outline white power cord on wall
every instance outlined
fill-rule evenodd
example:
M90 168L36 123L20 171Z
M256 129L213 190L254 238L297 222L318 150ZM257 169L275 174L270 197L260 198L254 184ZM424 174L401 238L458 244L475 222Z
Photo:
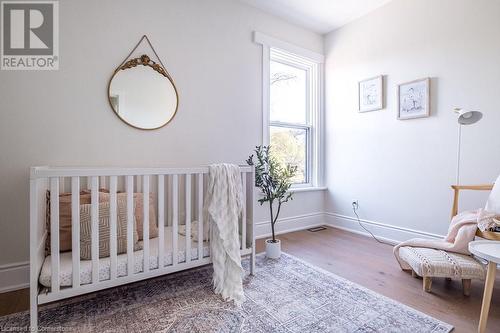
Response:
M358 215L357 211L359 207L359 205L357 201L353 201L352 204L353 213L355 214L358 224L368 233L372 236L371 237L379 243L389 245L394 245L389 243L378 239L374 234L363 225Z

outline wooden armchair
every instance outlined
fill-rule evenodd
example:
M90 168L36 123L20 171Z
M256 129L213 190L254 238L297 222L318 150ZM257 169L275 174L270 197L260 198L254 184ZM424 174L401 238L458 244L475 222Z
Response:
M484 268L477 260L470 256L461 254L435 250L436 249L406 246L399 249L399 255L412 269L412 274L414 277L421 276L423 279L423 289L427 292L431 291L432 277L439 277L448 279L457 278L462 280L464 295L468 296L470 293L471 279L480 279L484 278L485 272ZM493 185L451 185L454 192L454 196L452 210L451 214L452 218L458 214L459 195L461 190L488 191L492 191ZM477 229L476 236L490 240L500 240L500 232L483 232Z
M491 191L494 185L453 185L451 186L454 191L454 196L452 209L451 216L452 218L458 214L459 194L461 190L485 191ZM491 240L495 240L500 241L500 232L495 232L487 231L483 232L478 229L476 233L476 236L486 239Z

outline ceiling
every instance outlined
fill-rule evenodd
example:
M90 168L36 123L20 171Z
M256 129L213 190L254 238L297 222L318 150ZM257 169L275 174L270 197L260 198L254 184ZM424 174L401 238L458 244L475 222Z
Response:
M366 14L387 3L392 0L239 0L255 7L318 33L324 34L336 29Z

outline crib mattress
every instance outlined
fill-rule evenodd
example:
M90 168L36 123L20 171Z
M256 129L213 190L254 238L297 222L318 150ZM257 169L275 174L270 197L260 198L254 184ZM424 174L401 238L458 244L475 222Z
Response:
M60 287L67 287L72 285L72 252L60 253L60 270L59 275ZM173 260L172 243L172 227L165 227L164 234L165 245L164 266L171 265ZM92 282L92 260L80 260L80 285L88 284ZM40 274L39 281L44 287L51 287L51 257L50 255L45 258ZM158 250L159 238L152 238L149 242L150 251L149 262L149 268L154 269L158 268ZM110 280L110 258L99 258L99 281ZM118 277L127 275L128 258L126 253L117 256L117 275ZM138 273L143 271L143 250L134 251L134 273ZM178 235L178 262L185 262L185 255L186 241L185 236ZM198 242L191 241L191 260L198 259ZM210 252L208 241L203 243L203 257L209 256Z

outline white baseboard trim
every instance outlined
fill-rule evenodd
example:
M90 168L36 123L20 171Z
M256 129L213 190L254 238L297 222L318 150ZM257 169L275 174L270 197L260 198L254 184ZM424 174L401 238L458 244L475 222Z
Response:
M321 212L313 213L289 217L283 218L278 220L276 224L276 234L281 234L290 232L297 231L319 226L324 224L324 214ZM255 223L255 229L256 239L266 238L271 236L271 228L270 221L263 221Z
M416 237L434 239L444 238L444 236L408 228L390 225L364 219L360 219L363 225L371 232L380 239L392 244L394 244ZM325 224L340 229L359 234L370 236L363 228L359 226L357 219L355 217L343 215L335 213L325 213Z
M0 293L2 293L22 289L29 287L29 262L20 262L0 266Z

